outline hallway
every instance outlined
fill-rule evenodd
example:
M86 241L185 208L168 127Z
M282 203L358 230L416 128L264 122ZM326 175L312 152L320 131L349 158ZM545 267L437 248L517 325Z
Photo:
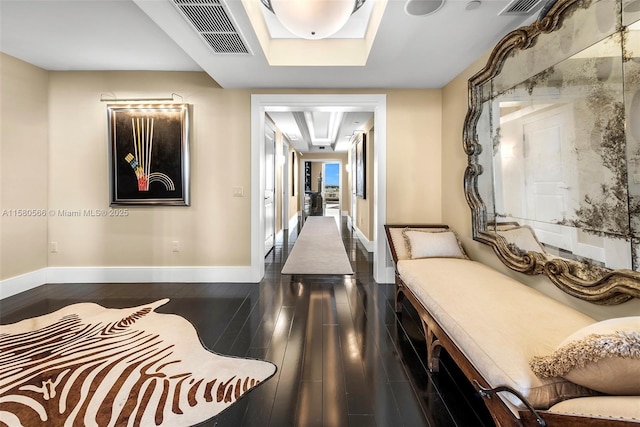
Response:
M43 314L76 302L92 301L108 307L134 306L165 297L172 300L157 312L176 313L193 322L205 347L222 354L267 359L279 366L275 376L203 426L325 426L330 427L353 426L489 426L494 425L471 387L445 356L440 374L431 375L426 372L424 338L415 313L408 306L400 317L393 312L393 285L377 285L372 279L372 259L343 222L342 236L354 272L354 276L317 276L293 277L279 274L297 234L294 230L289 238L278 240L275 248L266 258L266 275L260 284L179 284L171 283L135 284L79 284L47 285L0 301L0 319L3 324Z

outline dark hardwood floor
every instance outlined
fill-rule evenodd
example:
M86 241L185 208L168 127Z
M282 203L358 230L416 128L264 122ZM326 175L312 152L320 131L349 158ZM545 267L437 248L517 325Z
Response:
M474 427L494 425L483 404L470 385L445 354L440 373L428 374L424 337L415 311L407 305L400 316L393 311L394 295L393 285L379 285L372 278L372 259L342 221L343 240L355 272L354 276L287 276L279 273L295 241L297 229L277 245L266 257L266 275L259 284L139 284L66 284L46 285L0 301L0 323L5 324L54 311L71 303L90 301L109 307L126 307L140 305L163 298L170 298L170 302L159 308L158 312L179 314L193 323L206 347L221 354L266 359L279 366L276 375L216 417L201 425L210 426L326 426L330 427L351 426L465 426Z

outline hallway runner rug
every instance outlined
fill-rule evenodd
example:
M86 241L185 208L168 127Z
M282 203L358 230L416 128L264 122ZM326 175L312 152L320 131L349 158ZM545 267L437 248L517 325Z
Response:
M204 348L193 325L181 316L154 312L170 300L165 299L138 307L112 310L93 303L73 304L49 314L6 325L0 325L0 425L17 426L166 426L170 427L191 426L211 418L234 403L244 394L274 375L277 367L269 362L218 355Z
M334 217L311 216L307 218L281 272L283 274L298 275L320 275L324 274L337 275L354 274L352 269Z

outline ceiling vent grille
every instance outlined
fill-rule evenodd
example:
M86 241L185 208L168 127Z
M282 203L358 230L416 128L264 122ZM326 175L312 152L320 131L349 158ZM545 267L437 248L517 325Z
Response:
M502 11L498 13L499 16L522 15L528 15L532 13L536 7L544 0L514 0L508 4Z
M237 31L237 27L222 0L173 0L174 3L186 19L198 33L204 41L215 53L224 54L250 54L248 47L240 33Z

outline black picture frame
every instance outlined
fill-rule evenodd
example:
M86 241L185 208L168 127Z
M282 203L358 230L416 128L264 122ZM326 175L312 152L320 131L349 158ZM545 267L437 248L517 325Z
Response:
M356 160L355 158L356 166L356 196L362 199L366 199L366 135L362 134L358 141L356 143Z
M149 105L126 105L114 104L107 106L110 165L110 206L152 205L189 206L189 104Z
M312 191L311 184L311 162L305 160L304 165L304 172L305 184L304 182L305 188L305 193L309 193Z
M292 151L291 154L291 197L296 196L296 155L295 151Z

